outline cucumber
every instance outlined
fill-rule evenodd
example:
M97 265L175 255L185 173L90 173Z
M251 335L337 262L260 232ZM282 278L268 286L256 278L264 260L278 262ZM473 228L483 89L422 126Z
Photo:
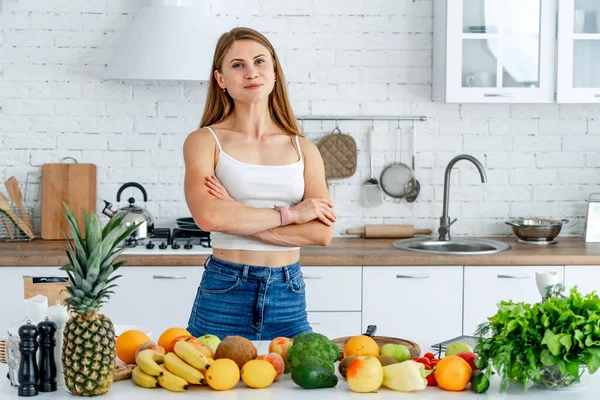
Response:
M311 362L305 362L292 369L291 377L294 383L305 389L314 389L335 387L338 382L338 378L331 370L325 366Z

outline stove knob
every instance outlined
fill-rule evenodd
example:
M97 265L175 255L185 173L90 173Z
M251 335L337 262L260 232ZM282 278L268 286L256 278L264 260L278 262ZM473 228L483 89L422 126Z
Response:
M180 247L181 246L177 243L173 243L171 247L173 248L171 249L179 249Z
M192 249L193 246L189 240L184 246L184 248L190 250L188 249Z
M162 242L159 246L159 248L164 250L165 249L167 248L167 244L164 242Z
M155 246L156 245L151 242L149 242L146 246L147 249L153 249Z

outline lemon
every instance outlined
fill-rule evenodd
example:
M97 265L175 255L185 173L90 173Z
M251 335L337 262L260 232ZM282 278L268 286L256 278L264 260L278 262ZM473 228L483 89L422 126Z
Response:
M222 359L217 359L210 364L206 371L206 379L208 384L212 389L219 390L228 390L236 386L240 379L240 371L238 365L233 360L224 358Z
M255 360L257 359L246 362L243 366L241 372L241 376L242 380L248 387L262 389L260 388L265 388L272 384L277 374L275 369L271 363L265 360Z

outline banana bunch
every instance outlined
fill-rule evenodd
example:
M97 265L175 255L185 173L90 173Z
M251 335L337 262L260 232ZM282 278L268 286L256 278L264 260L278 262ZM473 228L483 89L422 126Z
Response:
M175 353L170 352L164 355L152 349L143 350L139 352L136 358L136 366L132 373L132 378L135 383L142 387L149 388L154 388L159 386L171 391L178 392L184 391L188 389L189 384L200 385L206 385L205 374L208 366L212 360L208 358L192 345L184 341L178 341L174 348Z

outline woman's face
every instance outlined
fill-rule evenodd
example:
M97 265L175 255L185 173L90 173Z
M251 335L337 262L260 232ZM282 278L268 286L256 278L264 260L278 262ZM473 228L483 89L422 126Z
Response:
M213 72L221 89L226 89L230 96L235 100L250 103L255 103L261 101L266 100L273 89L276 79L275 74L273 60L267 48L257 42L250 40L235 41L226 54L222 66L222 72L217 71Z

